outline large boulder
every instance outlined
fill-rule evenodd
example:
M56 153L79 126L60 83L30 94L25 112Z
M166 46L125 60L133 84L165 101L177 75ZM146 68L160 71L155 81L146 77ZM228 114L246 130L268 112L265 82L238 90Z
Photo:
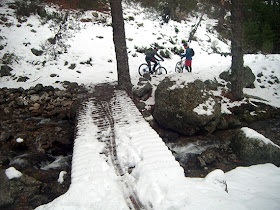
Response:
M245 127L244 128L238 129L231 142L231 146L235 152L241 160L246 161L252 164L272 163L278 166L280 166L280 147L262 135L252 129Z
M171 81L169 77L167 77L159 84L155 92L155 104L154 108L153 115L157 122L164 127L175 131L185 135L193 135L199 132L213 132L216 128L221 114L221 110L220 105L217 100L210 92L205 83L200 80L196 80L190 83L177 85L175 81Z

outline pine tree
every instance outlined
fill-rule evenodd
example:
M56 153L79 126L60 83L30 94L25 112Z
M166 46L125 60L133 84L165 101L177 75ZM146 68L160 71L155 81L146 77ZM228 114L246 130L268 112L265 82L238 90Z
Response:
M243 74L244 70L243 63L244 63L243 58L243 47L242 43L243 39L243 23L242 6L243 0L233 0L232 3L231 13L232 29L232 44L231 48L232 56L232 64L231 69L232 71L231 76L232 74L231 82L232 86L231 91L233 95L234 95L236 100L240 100L243 99Z
M124 23L122 9L121 0L110 0L111 12L112 19L113 33L113 41L114 41L116 57L117 61L118 83L119 90L120 89L124 90L129 94L127 95L132 96L132 87L131 80L129 72L128 60L126 42L125 36Z

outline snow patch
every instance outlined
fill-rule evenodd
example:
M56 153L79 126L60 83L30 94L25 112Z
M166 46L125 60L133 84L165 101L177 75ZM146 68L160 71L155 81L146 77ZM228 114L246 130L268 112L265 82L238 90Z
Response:
M11 167L5 170L6 177L7 175L8 179L11 179L18 178L22 176L22 173L14 168L15 167Z
M209 116L213 114L214 112L215 101L213 98L209 97L207 101L204 102L206 103L200 104L195 108L192 110L195 112L199 115L207 115Z
M59 177L57 181L58 181L58 183L62 184L64 181L64 175L68 174L67 173L66 171L62 171L59 173Z

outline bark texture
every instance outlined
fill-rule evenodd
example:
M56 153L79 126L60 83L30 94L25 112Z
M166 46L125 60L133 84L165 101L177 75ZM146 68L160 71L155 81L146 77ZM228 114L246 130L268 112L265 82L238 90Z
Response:
M117 62L118 80L118 84L119 88L124 90L129 94L127 95L132 96L132 90L131 77L130 79L128 60L126 42L124 24L122 9L121 0L110 0L111 12L112 19L113 33L113 39L115 47L115 50Z
M232 72L232 79L231 77L232 85L232 93L234 96L236 100L241 100L243 97L243 62L244 64L243 57L243 47L242 43L243 37L243 17L242 10L243 0L233 0L232 3L231 13L232 29L232 64L231 68Z

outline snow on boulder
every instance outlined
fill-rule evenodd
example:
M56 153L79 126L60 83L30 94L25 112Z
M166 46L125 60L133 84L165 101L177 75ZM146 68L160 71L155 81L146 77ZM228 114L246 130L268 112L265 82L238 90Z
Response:
M233 149L242 161L247 161L252 164L272 163L278 166L280 166L280 147L272 142L272 141L268 139L254 130L246 127L242 127L244 128L238 129L231 142L231 145Z
M159 124L165 127L186 135L193 135L198 132L212 132L215 130L221 115L221 107L217 100L203 81L196 79L193 81L184 81L180 82L172 80L172 77L167 77L159 84L155 92L155 103L153 115Z

